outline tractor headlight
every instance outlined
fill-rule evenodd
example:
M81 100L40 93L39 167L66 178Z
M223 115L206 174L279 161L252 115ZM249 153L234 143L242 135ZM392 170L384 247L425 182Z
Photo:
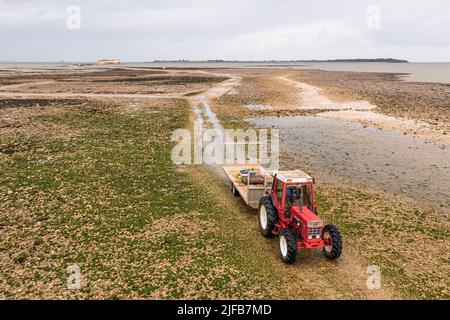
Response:
M307 223L308 228L315 227L321 227L323 226L323 222L321 221L311 221Z

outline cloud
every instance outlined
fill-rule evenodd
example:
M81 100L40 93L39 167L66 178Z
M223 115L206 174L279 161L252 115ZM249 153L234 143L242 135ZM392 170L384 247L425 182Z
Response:
M235 60L242 56L249 60L256 56L257 59L295 59L300 57L308 59L320 59L329 58L336 55L326 49L333 48L339 48L356 44L363 45L365 40L360 33L354 28L346 27L341 21L325 21L320 22L289 26L241 35L225 40L224 48L226 55L234 56Z
M187 58L194 59L220 58L228 59L312 59L391 56L413 60L447 60L450 55L450 13L448 1L436 0L425 2L417 0L401 0L393 2L386 0L309 1L293 0L270 1L266 0L155 0L151 1L125 0L114 3L97 0L43 0L38 2L29 0L0 0L0 36L4 45L0 53L0 60L92 60L105 57L117 57L123 60L138 60ZM81 10L81 30L67 30L66 25L66 10L69 5L78 5ZM381 28L373 30L367 28L367 8L374 4L380 8Z

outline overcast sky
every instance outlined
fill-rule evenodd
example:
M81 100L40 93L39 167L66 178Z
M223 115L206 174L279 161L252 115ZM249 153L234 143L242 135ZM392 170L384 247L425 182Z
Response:
M103 58L118 58L124 61L150 61L156 59L218 59L237 60L371 58L384 57L403 58L412 61L450 61L450 0L375 0L371 1L361 0L271 0L129 0L115 1L87 0L0 0L0 61L91 61ZM78 20L77 7L81 14Z

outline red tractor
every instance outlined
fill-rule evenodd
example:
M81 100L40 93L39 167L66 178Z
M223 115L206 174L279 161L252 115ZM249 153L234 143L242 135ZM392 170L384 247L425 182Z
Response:
M261 233L266 237L279 236L279 247L280 253L284 262L290 264L295 262L297 253L297 249L304 248L309 249L320 248L328 259L334 260L340 257L342 252L342 242L340 233L336 226L332 225L323 226L323 221L317 216L317 207L315 203L314 192L314 181L310 176L301 171L291 171L287 172L279 172L273 176L273 182L271 188L259 202L258 213L258 220Z

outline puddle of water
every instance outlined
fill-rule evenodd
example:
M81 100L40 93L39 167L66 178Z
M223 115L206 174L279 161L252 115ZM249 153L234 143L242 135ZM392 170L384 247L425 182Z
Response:
M204 115L206 119L212 126L215 129L223 131L224 130L217 116L211 109L209 104L207 100L202 100L202 103L204 107Z
M434 207L450 213L450 146L440 143L430 142L423 138L406 135L397 132L372 128L364 128L358 124L342 122L334 119L314 116L298 116L296 117L281 117L251 118L249 122L261 127L276 127L280 129L281 145L281 153L287 152L298 157L291 163L282 163L281 166L286 166L303 168L307 167L314 168L322 181L335 182L339 179L376 189L380 188L387 192L420 202L420 206Z
M220 123L220 120L218 119L216 114L212 111L208 102L204 97L200 97L199 105L195 107L193 111L196 116L196 121L201 121L210 124L212 128L219 131L224 132L224 129ZM215 175L221 178L224 183L228 185L228 178L220 165L210 164L205 164L204 162L203 166L209 171ZM200 140L195 141L195 144L202 150L206 146L199 136Z

